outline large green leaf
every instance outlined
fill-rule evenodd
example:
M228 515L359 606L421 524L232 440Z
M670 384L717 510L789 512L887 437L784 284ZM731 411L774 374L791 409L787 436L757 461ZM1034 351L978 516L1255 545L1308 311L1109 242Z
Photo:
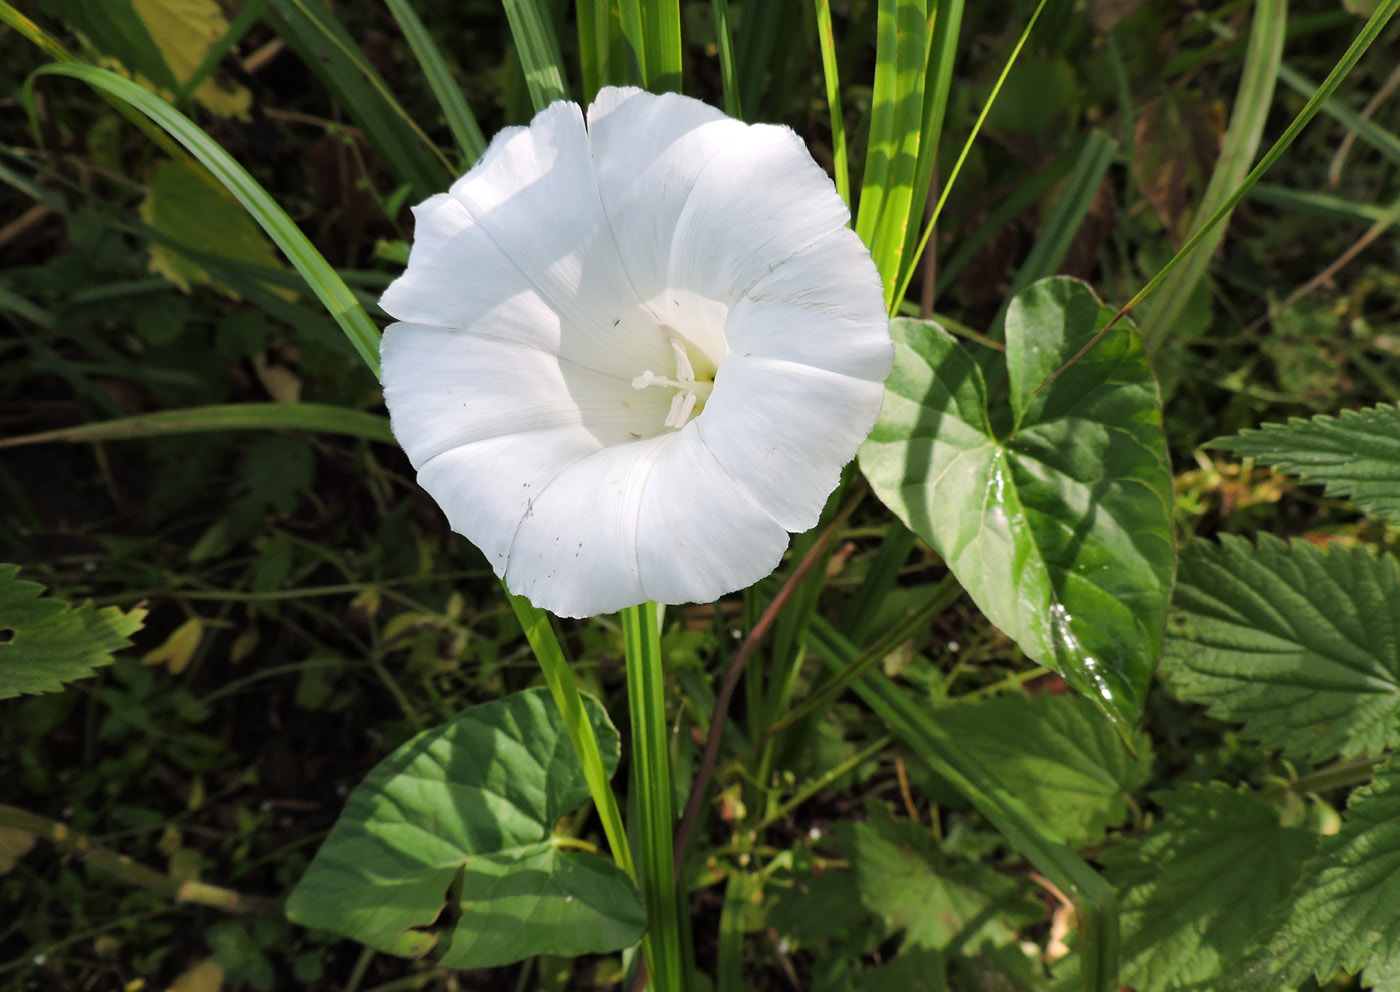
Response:
M932 718L1047 823L1071 845L1100 841L1107 829L1122 822L1128 815L1126 796L1145 784L1152 762L1150 740L1143 734L1134 734L1135 755L1128 752L1123 743L1087 700L1067 695L1042 695L1032 698L1016 694L976 702L960 703L936 710Z
M1309 831L1281 826L1275 809L1250 794L1234 792L1222 784L1214 783L1156 795L1167 816L1144 838L1103 854L1107 876L1122 896L1124 982L1140 992L1228 989L1250 944L1299 875L1316 839Z
M1386 990L1400 989L1400 861L1400 763L1392 756L1377 772L1372 784L1352 794L1343 826L1337 834L1323 838L1317 855L1307 862L1283 920L1250 970L1251 986L1262 989L1293 988L1314 973L1324 984L1340 972L1364 971L1363 985Z
M537 954L575 955L616 950L638 942L646 926L645 914L634 884L611 862L553 834L554 824L589 798L584 777L555 706L545 690L532 690L468 709L451 722L418 735L385 758L351 794L344 811L287 902L288 917L301 924L335 931L383 951L419 957L441 942L440 964L452 968L478 968L504 964ZM609 776L619 760L619 737L598 702L587 698L588 716L600 739Z
M90 602L75 606L43 595L42 585L18 579L18 566L0 563L0 698L62 690L64 682L92 675L95 668L112 664L112 653L130 645L128 637L141 627L146 610L135 609L125 613L115 607L96 608Z
M860 453L860 465L877 494L908 526L938 551L980 608L1032 658L1057 670L1122 726L1136 721L1160 647L1176 556L1170 517L1171 481L1157 389L1132 329L1119 325L1052 382L1041 385L1084 347L1113 315L1077 280L1054 278L1036 283L1014 298L1006 316L1006 368L1010 397L992 408L980 368L954 338L933 322L894 320L896 358L879 421Z
M1212 717L1243 722L1245 735L1266 745L1317 761L1367 750L1375 754L1400 743L1400 575L1395 558L1359 546L1322 549L1302 541L1287 542L1262 534L1257 548L1241 538L1224 535L1220 544L1193 541L1183 556L1163 666L1181 698L1209 705Z
M1265 424L1261 429L1244 431L1240 435L1219 440L1216 444L1243 456L1253 456L1286 472L1296 474L1306 481L1323 484L1328 495L1349 497L1365 511L1400 521L1400 406L1381 405L1365 409L1342 412L1338 418L1321 414L1310 419L1293 418L1286 424Z

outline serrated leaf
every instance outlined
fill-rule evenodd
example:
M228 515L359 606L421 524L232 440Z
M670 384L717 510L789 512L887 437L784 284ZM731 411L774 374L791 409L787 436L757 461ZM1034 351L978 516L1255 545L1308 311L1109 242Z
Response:
M1214 442L1242 456L1254 457L1307 482L1323 484L1327 495L1349 498L1366 512L1400 520L1400 406L1381 405L1360 410L1344 411L1338 417L1319 415L1310 419L1292 418L1285 424L1271 424Z
M867 822L838 825L835 844L849 858L862 905L892 929L906 930L906 945L943 951L949 947L974 949L985 944L996 946L1015 940L1017 930L1043 916L1041 904L1020 894L1016 883L979 864L955 861L943 855L931 833L917 822L893 819L886 807L871 804Z
M75 606L46 596L42 585L18 579L18 565L0 565L0 632L8 632L8 639L0 639L0 700L20 695L59 691L67 681L90 676L96 668L112 664L112 653L130 645L128 637L141 627L146 611L138 608L125 613L116 607L95 608L90 602Z
M1254 961L1249 973L1250 986L1261 989L1292 988L1314 973L1324 985L1340 972L1363 972L1364 986L1391 991L1400 986L1400 881L1400 764L1393 756L1379 767L1371 784L1352 793L1341 831L1322 839L1317 854L1308 861L1281 922Z
M470 708L451 722L419 734L384 759L351 794L339 819L287 901L287 916L299 924L332 930L389 953L420 957L439 944L442 967L483 969L538 954L573 955L614 951L638 942L647 923L637 890L622 871L603 857L560 847L551 833L555 823L589 798L586 781L549 693L536 689ZM601 705L586 696L586 707L599 739L609 776L619 760L619 738Z
M180 244L234 263L272 269L281 268L281 262L256 222L248 212L222 190L181 162L171 160L158 166L140 210L142 220ZM200 264L175 248L153 241L150 246L150 269L188 292L194 284L212 284L236 299L237 293L222 284ZM272 288L272 292L287 298L295 297L289 290Z
M1042 695L1032 698L1016 694L939 708L933 718L1068 843L1075 845L1098 841L1109 827L1119 824L1128 816L1126 796L1145 784L1152 765L1150 741L1145 734L1134 734L1135 755L1130 754L1117 734L1088 699L1064 695Z
M1316 841L1313 833L1280 825L1275 810L1251 794L1235 792L1218 782L1205 786L1193 785L1155 797L1167 814L1146 837L1103 854L1107 877L1122 898L1123 981L1139 992L1165 992L1169 990L1214 990L1229 986L1224 980L1235 977L1249 944L1297 878Z
M1400 743L1400 570L1395 559L1361 546L1319 548L1301 540L1289 543L1261 534L1257 548L1241 538L1223 535L1220 544L1192 541L1183 556L1162 668L1181 698L1206 704L1217 719L1243 722L1243 734L1268 746L1316 761L1368 751L1379 753Z
M937 550L982 611L1033 659L1055 669L1124 728L1136 721L1160 648L1176 555L1170 516L1171 485L1158 391L1133 330L1120 324L1051 384L1040 386L1082 349L1113 315L1083 283L1059 277L1037 282L1012 300L1006 319L1006 371L1011 391L1006 405L989 409L987 388L977 364L953 337L932 321L893 320L896 358L879 421L860 452L860 466L877 494L908 526Z

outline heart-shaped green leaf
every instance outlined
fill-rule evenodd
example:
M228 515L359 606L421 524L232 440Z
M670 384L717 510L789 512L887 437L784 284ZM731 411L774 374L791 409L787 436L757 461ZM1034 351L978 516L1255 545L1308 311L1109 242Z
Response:
M468 709L452 722L419 734L386 757L351 794L333 829L288 900L287 915L296 922L341 933L382 951L420 957L441 943L440 962L450 968L481 968L509 963L536 954L574 955L618 950L638 942L647 923L637 888L615 864L551 833L554 824L589 798L586 782L554 704L544 690L532 690ZM609 776L617 768L619 736L599 703L584 697Z
M979 366L954 338L933 322L898 319L891 324L897 354L879 421L860 453L860 466L877 494L910 528L937 550L981 610L1033 659L1056 670L1121 726L1136 721L1160 649L1176 556L1170 516L1171 481L1157 388L1132 329L1118 325L1057 379L1039 388L1104 327L1114 314L1077 280L1058 277L1039 281L1013 299L1007 314L1005 368L1008 396L992 401Z

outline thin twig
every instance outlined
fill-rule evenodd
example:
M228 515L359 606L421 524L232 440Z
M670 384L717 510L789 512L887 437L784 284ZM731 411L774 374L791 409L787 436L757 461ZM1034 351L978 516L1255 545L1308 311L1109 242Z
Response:
M703 757L675 834L674 845L675 869L679 873L685 848L708 789L716 763L728 707L743 669L791 596L834 542L838 532L858 506L864 494L863 490L848 500L792 572L762 614L731 661L716 699Z

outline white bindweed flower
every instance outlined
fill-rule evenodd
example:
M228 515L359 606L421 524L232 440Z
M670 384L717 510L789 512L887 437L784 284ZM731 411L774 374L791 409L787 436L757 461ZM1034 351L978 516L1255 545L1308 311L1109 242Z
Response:
M780 562L789 534L813 527L841 472L876 420L893 354L878 275L831 183L790 128L742 123L693 98L606 87L584 115L574 103L556 102L523 127L504 129L463 179L415 208L416 232L406 272L387 289L380 304L396 321L382 339L383 385L395 435L454 530L476 543L512 591L562 616L589 616L648 601L709 601L759 580Z

